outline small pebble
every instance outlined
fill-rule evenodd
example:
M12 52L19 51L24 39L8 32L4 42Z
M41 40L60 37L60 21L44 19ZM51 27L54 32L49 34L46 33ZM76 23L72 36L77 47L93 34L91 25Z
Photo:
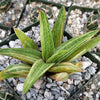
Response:
M34 87L38 89L40 89L43 82L42 78L41 80L40 78L36 83L35 81Z
M51 95L51 92L45 91L44 94L45 98L50 99Z
M96 71L94 67L93 68L92 66L88 68L89 73L92 75L94 75Z
M66 100L62 97L58 97L58 100Z
M20 83L19 85L18 83L16 87L17 91L22 91L23 89L23 83Z
M86 61L83 62L82 60L83 67L81 68L85 69L91 65L93 63Z
M80 82L80 80L74 80L74 85L78 85Z
M29 99L30 100L31 97L31 93L29 91L26 95L28 100Z
M91 76L89 73L90 72L86 72L84 76L86 80L89 80Z

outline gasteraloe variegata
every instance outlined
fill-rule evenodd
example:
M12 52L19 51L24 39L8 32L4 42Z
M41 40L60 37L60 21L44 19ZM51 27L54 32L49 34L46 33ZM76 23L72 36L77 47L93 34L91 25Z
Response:
M81 62L76 63L72 63L72 61L73 61L85 53L93 47L98 43L100 42L100 35L99 35L96 37L93 36L99 31L97 30L91 31L87 33L73 38L69 40L64 43L62 43L63 32L64 30L65 13L65 9L63 6L60 11L57 19L52 30L52 32L49 25L48 20L46 16L43 11L40 11L40 32L41 42L42 52L39 51L38 47L33 40L27 37L22 31L15 28L14 29L15 33L22 43L23 48L14 48L0 49L0 54L13 57L23 61L27 63L26 64L22 64L12 65L8 66L7 68L0 72L0 80L3 80L12 77L26 77L23 88L23 94L25 94L31 87L41 76L47 72L48 74L49 72L50 77L58 81L63 81L67 79L69 75L76 72L80 72L82 71L81 69L82 65Z

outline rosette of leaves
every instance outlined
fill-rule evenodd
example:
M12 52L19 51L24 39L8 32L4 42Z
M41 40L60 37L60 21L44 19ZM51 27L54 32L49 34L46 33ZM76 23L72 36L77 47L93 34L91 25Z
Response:
M62 42L63 33L64 29L65 15L65 9L66 8L62 7L59 13L55 23L52 30L50 28L48 21L48 19L43 11L40 11L40 29L41 45L42 51L40 52L38 47L33 40L27 37L22 31L15 28L14 30L17 36L20 40L23 46L23 48L8 48L0 49L0 54L3 55L10 56L16 58L25 62L26 63L21 64L11 65L7 67L7 68L0 72L0 80L3 80L12 77L25 77L26 79L24 83L23 90L23 94L25 94L38 79L46 73L48 74L49 72L49 76L57 81L63 81L67 80L68 76L73 73L82 71L81 69L82 65L81 62L73 63L72 62L79 57L85 53L93 47L98 43L100 42L100 35L96 37L93 36L99 31L97 30L91 31L87 33L73 38L63 43Z
M7 8L9 8L11 4L11 0L0 0L0 12L7 10L9 9Z
M41 9L45 14L46 14L48 18L52 18L53 16L51 8L47 6L44 5L40 7L36 7L31 10L31 13L30 18L32 22L35 22L39 20L39 14Z

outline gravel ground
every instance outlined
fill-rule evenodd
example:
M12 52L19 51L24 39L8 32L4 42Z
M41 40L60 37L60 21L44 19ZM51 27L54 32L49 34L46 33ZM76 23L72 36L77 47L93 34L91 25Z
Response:
M82 66L83 71L82 73L80 72L74 74L70 76L68 80L64 82L60 81L61 82L57 82L46 76L44 76L37 81L29 91L26 95L22 96L22 92L23 84L25 79L23 78L13 78L7 79L8 81L17 93L21 96L22 100L66 100L79 88L96 73L97 69L97 64L96 64L89 59L85 57L81 57L75 61L82 61L83 67ZM85 26L88 20L88 16L91 15L91 12L84 12L84 13L78 9L71 11L70 15L68 18L68 23L67 21L65 30L70 33L73 37L78 35L83 34L86 32L86 28ZM94 79L94 80L89 83L78 95L73 98L73 100L91 100L89 99L96 100L100 100L100 73L98 73L98 74ZM15 26L15 24L19 17L20 13L24 3L24 0L13 0L14 5L13 6L13 7L8 10L10 11L4 12L0 15L0 23L4 24L4 25ZM34 3L34 2L27 5L26 8L23 18L21 20L18 28L22 29L29 25L33 23L30 19L31 9L33 9L33 7L41 6L45 4L39 3ZM23 63L22 62L16 59L9 57L0 55L0 71L7 67L7 66L19 63ZM35 27L30 28L32 29L28 31L25 34L31 38L35 40L36 44L40 47L41 50L40 39L40 27L39 25ZM98 7L99 6L94 6L99 4L99 0L98 2L92 2L94 1L89 2L85 0L86 6L83 1L83 0L74 0L74 5L77 5L89 7L90 2L92 5L91 7ZM14 41L10 41L8 46L6 45L5 45L1 47L0 48L20 48L22 47L21 42L17 39ZM56 18L58 14L59 10L58 8L54 6L55 7L47 6L50 7L52 10L53 14L53 18L49 19L50 27L52 28L53 25ZM0 43L7 35L11 34L8 32L0 29ZM49 1L53 1L58 3L67 4L67 6L70 6L71 2L70 0L47 0ZM7 89L7 87L4 82L1 82L0 85L0 89ZM100 44L99 44L92 50L97 51L95 50L100 49ZM63 42L67 41L67 36L63 37ZM16 8L19 11L15 14ZM11 23L9 24L5 24L5 21L7 23ZM14 24L13 21L13 17L14 19ZM12 91L7 90L10 92ZM20 2L20 7L19 5ZM66 14L67 16L67 11Z

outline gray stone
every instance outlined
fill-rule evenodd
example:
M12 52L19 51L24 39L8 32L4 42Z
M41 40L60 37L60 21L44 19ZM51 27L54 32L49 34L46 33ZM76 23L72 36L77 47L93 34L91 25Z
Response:
M46 98L42 99L45 100L49 100Z
M52 92L57 91L55 92L60 93L60 91L57 87L53 88L55 87L51 88Z
M85 69L91 65L92 63L88 61L84 61L83 63L82 61L83 67L81 68Z
M82 87L83 84L81 83L79 83L78 88Z
M28 100L29 99L31 98L31 93L29 91L26 95Z
M38 94L32 94L33 98L36 100L36 95Z
M25 80L25 78L19 78L20 83L21 82L24 82Z
M68 77L71 79L75 79L82 80L82 76L77 74L73 74Z
M47 81L50 83L52 83L52 79L48 77L47 76Z
M62 85L64 83L62 81L58 81L57 83L58 85Z
M44 94L44 90L39 90L40 95L41 94Z
M37 100L42 100L43 99L40 95L39 97L38 95Z
M55 95L55 99L59 100L58 99L58 97L61 95L57 93Z
M13 78L6 79L9 81L10 84L13 80Z
M62 97L58 97L58 100L66 100Z
M68 96L70 96L70 93L67 91L65 91Z
M31 100L35 100L32 96L30 99Z
M74 85L78 85L80 82L80 80L74 80Z
M89 72L86 72L84 76L86 80L89 80L91 76Z
M66 89L64 87L60 86L59 86L61 90L66 91Z
M66 36L63 36L63 42L66 42L68 40Z
M36 90L34 88L30 88L31 95L34 94L36 94Z
M4 70L4 67L0 66L0 71Z
M48 88L55 87L58 86L54 83L47 83L46 86Z
M89 73L92 75L94 75L96 71L94 67L93 68L92 66L88 68Z
M45 98L50 99L51 95L51 92L45 91L44 96Z

